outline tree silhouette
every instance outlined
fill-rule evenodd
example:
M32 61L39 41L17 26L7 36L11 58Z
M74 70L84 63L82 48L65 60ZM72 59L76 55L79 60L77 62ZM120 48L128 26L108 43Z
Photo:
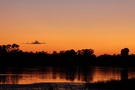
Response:
M130 49L126 48L121 49L121 53L117 55L113 54L115 55L104 54L96 57L94 54L94 50L92 49L83 49L76 51L73 49L56 52L55 50L52 54L43 51L41 52L35 52L37 53L31 52L24 52L20 50L19 49L19 45L15 44L0 45L0 66L6 67L11 66L18 66L22 67L31 66L121 66L127 67L125 66L133 66L134 68L135 63L134 58L135 60L135 54L129 55L129 50Z
M128 56L129 54L129 49L127 48L125 48L121 50L121 55L124 56Z
M123 58L122 65L123 69L121 71L121 80L128 80L128 74L127 65L129 61L128 62L129 50L128 48L125 48L121 50L121 56L123 57L122 60Z
M80 55L89 56L90 56L94 54L94 50L92 49L82 49L80 53L82 54Z
M12 48L12 45L10 44L9 43L6 47L6 51L9 52L11 52Z
M2 53L6 53L7 51L6 47L8 46L5 45L1 45L0 48L0 52Z
M18 52L19 50L19 45L15 44L10 45L12 44L8 44L6 45L0 45L0 52L3 53Z
M14 52L18 52L19 50L19 45L15 44L13 44L12 47L12 51Z

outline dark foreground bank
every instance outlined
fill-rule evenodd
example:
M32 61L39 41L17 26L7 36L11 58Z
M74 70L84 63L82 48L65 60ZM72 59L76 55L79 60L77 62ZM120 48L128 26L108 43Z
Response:
M79 83L41 83L43 84L39 83L41 84L36 84L22 85L1 85L0 90L86 90L87 88L86 89L85 84Z
M17 84L10 85L6 84L4 85L0 85L0 90L122 90L120 89L127 90L135 90L135 79L130 79L132 80L118 81L109 81L105 83L106 82L90 83L44 83L36 84L20 85L15 85Z
M106 82L90 83L88 83L87 82L86 87L90 89L91 88L99 89L103 90L101 89L106 90L135 90L135 79L129 79L131 80L127 80L119 81L113 80Z

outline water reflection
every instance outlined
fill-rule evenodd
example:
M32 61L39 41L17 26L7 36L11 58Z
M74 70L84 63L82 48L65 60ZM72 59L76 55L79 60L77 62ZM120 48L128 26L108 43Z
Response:
M103 81L116 80L120 80L120 75L121 71L120 73L121 69L122 68L118 68L106 67L108 68L104 67L96 67L95 66L94 71L93 75L94 73L93 78L94 78L93 82Z
M128 69L126 68L122 68L121 71L121 80L128 80Z
M28 69L26 68L20 69L16 69L10 68L6 69L6 68L1 70L0 73L0 84L27 84L36 83L53 82L73 82L86 83L84 82L90 83L102 81L115 80L126 80L130 78L135 78L135 69L133 68L117 68L107 67L109 68L101 67L77 67L71 66L73 67L53 67L35 68Z
M94 71L93 73L94 69L95 68L89 67L79 67L78 69L79 79L82 81L89 83L93 81L93 75Z

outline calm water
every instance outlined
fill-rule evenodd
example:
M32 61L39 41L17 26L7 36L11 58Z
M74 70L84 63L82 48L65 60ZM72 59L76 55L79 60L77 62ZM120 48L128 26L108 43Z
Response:
M118 68L106 67L108 68L102 67L45 67L43 68L35 68L27 69L29 68L17 69L10 68L3 70L5 69L0 70L0 84L28 84L37 83L54 82L70 82L87 83L85 82L90 83L102 81L115 80L127 79L134 78L135 78L135 68Z

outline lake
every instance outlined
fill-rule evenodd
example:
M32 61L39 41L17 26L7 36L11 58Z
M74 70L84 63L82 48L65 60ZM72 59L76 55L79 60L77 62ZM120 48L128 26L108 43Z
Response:
M5 68L0 70L0 84L25 84L42 83L77 83L91 83L104 81L105 82L111 80L123 80L135 78L135 68L126 68L108 67L76 67L72 66L68 67L69 66L66 66L62 67L44 67L26 68Z

